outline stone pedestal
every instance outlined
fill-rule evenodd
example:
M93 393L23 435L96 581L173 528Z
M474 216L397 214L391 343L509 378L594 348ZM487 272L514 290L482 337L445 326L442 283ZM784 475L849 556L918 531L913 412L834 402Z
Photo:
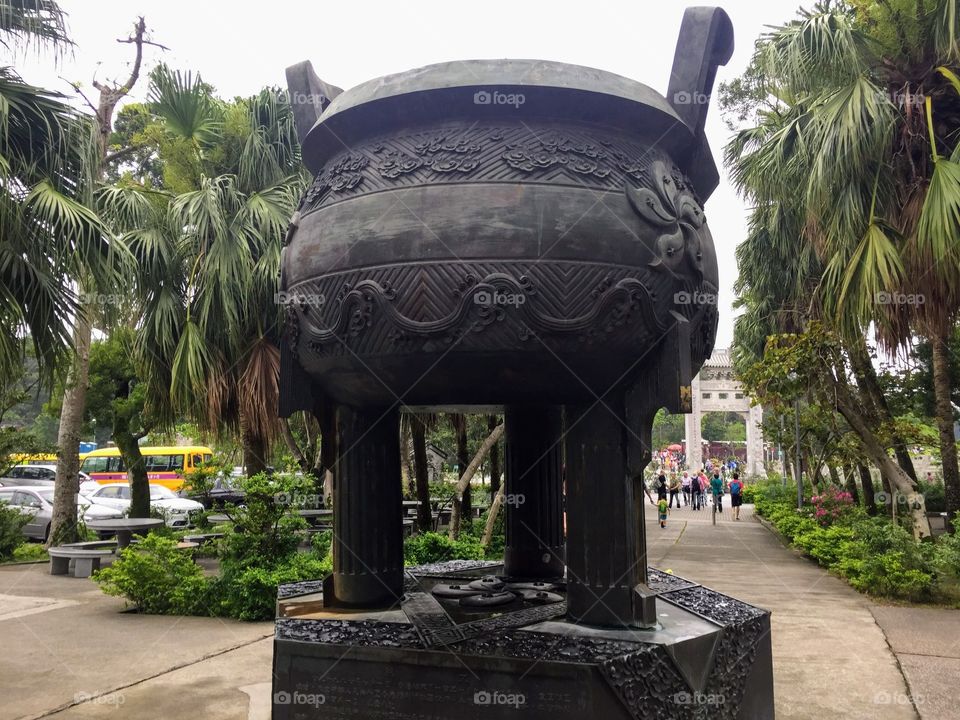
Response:
M502 572L502 566L479 562L454 562L408 569L403 607L380 613L317 613L277 619L273 675L273 720L497 720L521 717L533 720L581 720L585 717L631 720L639 718L773 720L774 712L769 613L678 577L649 569L649 580L657 608L658 625L644 630L590 628L567 621L564 600L538 606L522 601L486 612L465 612L455 600L439 600L429 591L439 583L467 582ZM315 583L281 586L280 613L308 611ZM563 596L562 585L553 591Z
M508 406L505 411L506 437L505 510L505 575L518 578L545 579L561 577L564 571L562 410L555 406Z

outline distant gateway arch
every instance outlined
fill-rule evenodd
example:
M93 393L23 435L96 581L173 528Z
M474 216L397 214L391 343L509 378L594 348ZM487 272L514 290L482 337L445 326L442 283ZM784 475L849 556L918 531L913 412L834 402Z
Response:
M744 416L746 423L746 471L747 476L764 474L764 442L761 424L763 415L761 406L751 406L751 400L735 377L728 349L715 349L713 353L692 383L692 412L685 416L686 448L687 466L692 469L699 469L703 464L701 424L702 415L706 412L735 412Z

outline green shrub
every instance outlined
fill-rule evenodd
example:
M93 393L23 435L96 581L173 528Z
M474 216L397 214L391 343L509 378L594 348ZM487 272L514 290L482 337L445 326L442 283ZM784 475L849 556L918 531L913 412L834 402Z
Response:
M404 544L404 556L406 565L415 565L431 563L455 559L484 559L485 555L484 549L477 538L470 535L463 535L457 540L451 540L444 534L428 532L407 539Z
M118 559L110 566L95 573L94 578L104 592L111 595L123 597L145 613L186 615L193 614L206 614L207 582L200 567L194 563L189 554L177 548L176 541L151 533L138 544L121 550Z
M271 567L280 564L295 553L300 540L298 532L307 526L305 520L293 512L303 506L306 500L314 494L312 484L308 478L293 475L275 474L270 476L261 474L239 481L245 493L245 505L231 510L230 514L234 521L232 528L219 543L221 561L245 566L252 565Z
M793 540L793 544L805 553L817 560L820 565L831 569L842 559L843 555L848 549L847 544L854 540L855 532L851 526L842 524L836 524L828 527L815 526L808 531L796 535Z
M0 503L0 561L11 559L16 549L26 541L22 531L24 526L29 522L29 517L15 508L11 508L5 503Z
M326 530L315 534L311 537L311 546L314 553L319 557L325 557L331 553L332 545L332 530Z
M835 564L835 569L849 581L856 589L876 595L913 600L929 600L934 589L933 548L931 544L915 542L910 533L886 519L878 517L870 518L862 517L851 526L855 538L843 546L843 557Z
M226 565L221 576L214 581L211 595L220 614L246 621L273 619L275 614L278 585L306 580L319 580L332 571L332 563L329 557L320 557L314 553L294 553L289 557L275 566L237 565Z
M48 560L49 557L43 544L37 543L24 543L17 548L13 553L13 560L17 562L30 562L44 560Z

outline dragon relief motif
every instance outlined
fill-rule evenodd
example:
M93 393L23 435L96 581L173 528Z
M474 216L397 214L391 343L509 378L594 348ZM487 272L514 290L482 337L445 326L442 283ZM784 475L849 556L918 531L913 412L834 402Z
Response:
M703 278L703 257L700 233L705 224L704 214L699 201L678 173L671 172L662 160L655 160L648 169L648 187L634 187L628 181L625 185L625 192L632 207L646 222L659 229L661 233L656 242L657 257L649 264L655 269L676 272L686 263L698 280Z

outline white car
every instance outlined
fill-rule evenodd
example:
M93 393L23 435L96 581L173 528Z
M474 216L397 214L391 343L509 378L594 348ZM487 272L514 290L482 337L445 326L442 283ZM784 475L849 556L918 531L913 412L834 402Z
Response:
M168 526L180 528L194 524L192 516L204 511L202 503L177 496L174 492L162 485L150 484L150 507L163 515ZM91 491L85 482L81 489L85 497L98 504L128 512L131 502L131 491L129 485L120 483L100 484Z
M30 538L44 541L48 538L53 509L54 487L22 486L0 487L0 503L4 503L19 510L21 514L29 516L31 520L23 527L23 534ZM117 509L93 503L81 494L77 497L78 519L86 521L121 518L124 513Z

